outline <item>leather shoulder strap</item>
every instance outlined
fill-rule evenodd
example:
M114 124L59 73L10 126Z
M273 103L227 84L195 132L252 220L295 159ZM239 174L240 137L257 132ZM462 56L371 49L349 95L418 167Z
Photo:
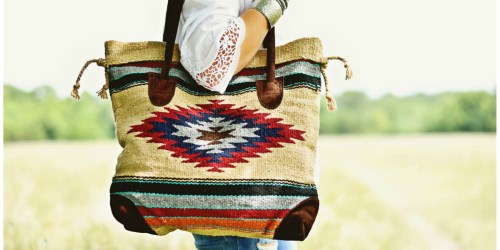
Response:
M164 29L163 40L166 44L165 55L165 62L162 69L162 78L166 78L168 75L168 67L172 62L173 53L176 36L179 24L180 18L181 13L184 2L184 0L169 0L168 3Z
M172 99L174 95L177 81L173 78L169 78L169 71L173 55L175 41L180 20L181 11L185 0L169 0L168 3L164 29L163 40L166 44L164 58L165 60L162 66L161 74L150 72L148 75L148 93L151 103L156 106L163 106L168 104ZM266 81L257 81L257 93L259 100L264 107L271 109L277 108L281 102L283 95L283 91L284 85L283 80L277 81L275 78L275 33L273 27L269 32L264 42L267 46L267 77Z

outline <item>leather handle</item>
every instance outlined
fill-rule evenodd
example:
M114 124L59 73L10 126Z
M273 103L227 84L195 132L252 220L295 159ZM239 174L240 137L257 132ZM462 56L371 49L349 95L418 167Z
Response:
M163 41L166 42L166 48L164 54L165 62L163 66L161 75L164 79L168 77L168 73L170 65L172 62L175 41L180 19L182 8L185 0L169 0L168 2L167 11L166 15L164 28Z
M267 43L267 53L266 57L267 71L267 81L272 83L275 79L275 31L274 26L268 33L266 36L265 40Z
M166 44L164 58L165 60L162 66L161 74L151 72L148 75L148 93L151 103L156 106L165 106L171 101L175 93L176 81L173 77L169 77L169 72L172 61L175 41L179 24L182 8L185 0L169 0L168 3L164 29L163 40ZM275 76L275 32L273 27L268 33L264 41L267 52L267 75L265 81L256 81L258 99L263 106L269 109L274 109L278 107L281 102L283 94L283 81L276 81Z
M156 106L165 106L171 101L175 93L176 84L176 80L169 76L170 65L172 64L172 59L174 50L174 46L184 0L169 0L168 3L165 21L163 40L166 44L164 55L164 62L161 70L161 74L150 72L148 75L148 95L151 103Z
M267 64L266 81L256 81L257 94L259 101L263 107L270 109L276 109L281 103L283 97L284 83L283 79L276 80L276 70L275 59L276 55L275 50L275 31L274 26L268 33L265 37L264 42L267 48L266 64Z

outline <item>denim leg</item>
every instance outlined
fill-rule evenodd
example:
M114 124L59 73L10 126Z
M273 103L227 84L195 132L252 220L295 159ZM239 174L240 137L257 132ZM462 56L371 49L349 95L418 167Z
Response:
M296 241L292 241L278 240L278 246L277 250L297 250L298 248L297 243Z
M296 242L292 241L275 240L267 239L259 239L247 238L232 236L209 236L203 235L193 234L195 241L195 245L198 250L297 250Z
M258 250L257 245L259 239L246 238L233 236L209 236L203 235L193 234L195 241L195 245L198 250L254 250Z
M257 246L258 250L277 250L278 246L278 242L277 240L267 239L259 239Z
M257 245L257 249L260 250L297 250L297 242L295 241L275 240L269 239L259 239Z

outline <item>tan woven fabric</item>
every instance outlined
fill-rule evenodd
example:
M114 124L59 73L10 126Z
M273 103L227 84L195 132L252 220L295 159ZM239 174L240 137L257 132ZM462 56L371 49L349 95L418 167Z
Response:
M174 97L167 105L160 107L151 104L148 94L148 74L159 73L164 59L165 42L127 42L109 41L105 43L106 58L88 61L72 90L73 97L78 97L79 81L84 69L93 61L106 68L106 83L98 94L104 99L109 88L116 125L116 136L123 150L118 158L115 175L110 190L114 215L126 207L142 218L128 218L121 223L141 232L163 235L178 229L206 235L234 236L302 240L306 237L318 212L319 202L314 179L319 123L321 81L329 58L323 57L321 41L316 38L303 38L276 48L276 78L283 82L284 94L280 105L275 109L266 108L259 102L255 83L266 79L266 50L260 50L251 63L231 80L224 94L209 91L199 86L179 63L174 63L169 72L176 85ZM173 61L179 62L179 49L175 47ZM329 97L330 107L334 107L333 98ZM344 63L349 74L350 70L344 59Z
M282 104L277 109L270 112L273 117L282 119L290 124L294 124L294 128L309 131L305 135L305 141L299 141L295 144L291 144L284 148L273 149L273 154L264 154L259 158L250 159L250 167L248 163L234 164L241 167L226 170L226 174L208 172L203 168L193 168L197 163L182 163L183 159L170 157L171 152L163 150L157 150L159 144L147 143L148 138L136 138L134 134L127 134L131 126L151 116L150 114L155 111L160 112L164 111L164 107L155 107L149 101L147 94L147 86L140 86L127 90L112 95L113 105L117 126L117 133L118 139L124 150L120 156L117 171L118 176L138 175L143 176L186 178L203 178L224 179L237 177L244 179L273 179L277 176L283 179L309 184L313 184L313 168L315 160L316 143L319 129L319 92L307 91L300 89L294 89L287 91ZM192 96L178 89L170 106L183 106L187 103L207 103L215 97L206 97ZM249 109L262 109L256 101L257 97L253 91L242 95L224 97L225 102L243 104ZM287 166L288 171L283 171L283 166ZM300 109L304 112L296 112Z
M130 42L108 41L105 43L106 61L109 66L114 65L123 64L136 61L142 61L149 60L153 61L158 60L163 60L164 56L163 52L165 47L165 42L154 42L150 41L146 42ZM323 53L321 41L317 38L301 38L285 45L276 47L276 63L279 64L288 61L303 59L314 61L321 63L325 63L328 61L323 57ZM266 65L266 50L260 50L246 68L262 67ZM179 50L176 44L174 51L173 60L179 62Z

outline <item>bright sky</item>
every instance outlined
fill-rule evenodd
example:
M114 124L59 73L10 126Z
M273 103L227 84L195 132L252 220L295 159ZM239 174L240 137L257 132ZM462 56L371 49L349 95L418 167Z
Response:
M344 81L344 69L340 63L330 63L328 73L334 94L350 90L362 90L373 96L389 93L404 95L418 92L433 93L445 91L483 90L494 91L496 82L495 61L495 0L421 0L417 1L401 0L345 0L341 1L323 0L292 0L286 13L277 26L278 42L283 43L305 36L315 36L323 39L325 56L336 55L347 58L354 72L352 81ZM80 69L88 59L104 57L104 40L138 41L157 40L162 37L166 0L133 1L129 0L93 0L79 1L57 0L4 0L4 41L4 82L28 89L41 85L53 85L61 95L68 95ZM97 92L104 82L104 75L101 68L93 66L88 69L82 80L82 90Z

